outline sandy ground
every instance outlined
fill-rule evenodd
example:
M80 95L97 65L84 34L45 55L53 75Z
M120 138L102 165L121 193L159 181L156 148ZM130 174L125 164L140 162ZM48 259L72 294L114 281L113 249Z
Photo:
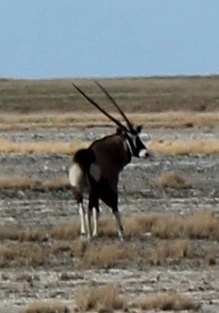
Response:
M74 259L66 260L64 256L46 266L14 268L6 266L0 270L0 313L13 313L18 312L28 304L34 301L44 299L59 300L67 304L69 308L74 308L74 293L78 288L96 284L100 285L110 282L115 282L121 285L123 291L133 299L148 292L171 291L177 291L182 294L189 295L200 305L198 312L219 312L219 250L216 264L212 266L196 266L193 262L187 261L178 266L170 265L153 266L132 264L107 270L96 269L78 270L74 264ZM218 155L175 156L153 155L147 160L134 159L132 164L128 165L122 174L119 187L120 193L120 209L123 215L144 212L176 213L182 215L187 215L199 210L210 210L219 216L219 160ZM76 204L71 195L70 189L46 192L26 190L1 190L0 209L0 225L17 225L21 227L37 226L41 225L46 226L68 221L78 218ZM0 175L23 175L47 180L56 177L66 175L70 157L65 155L18 155L14 154L6 155L0 154ZM93 140L111 132L111 129L99 129L87 129L82 132L76 129L64 130L51 129L47 130L16 132L2 132L0 136L17 142L28 141L68 141L78 138L86 140ZM148 134L144 133L144 139L159 138L167 139L180 138L186 139L195 138L218 138L218 128L205 132L197 128L180 130L162 129L148 130ZM156 187L156 182L159 176L166 171L181 171L192 181L192 188L187 190L178 190L172 189L164 190ZM21 272L31 275L33 283L23 282L16 279ZM197 240L196 244L201 247L208 245L208 241ZM60 279L60 274L65 272L69 274L70 279L66 280ZM102 215L112 214L104 207ZM218 250L218 242L210 242L215 245ZM131 243L138 246L138 242Z

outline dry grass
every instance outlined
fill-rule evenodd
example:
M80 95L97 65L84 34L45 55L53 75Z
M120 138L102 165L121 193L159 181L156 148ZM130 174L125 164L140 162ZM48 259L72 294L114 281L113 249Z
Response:
M218 248L216 247L207 247L206 251L205 249L203 264L207 266L217 265L215 264L217 264L218 254Z
M192 186L191 179L186 176L183 173L170 171L171 172L165 172L161 174L157 181L157 185L161 188L169 188L180 189L184 189L191 188Z
M151 236L156 237L163 239L175 239L179 238L186 239L202 239L219 240L219 218L215 216L212 212L200 210L186 217L181 216L174 214L166 214L156 213L140 214L128 216L124 218L125 233L129 236L133 237L142 238L150 234Z
M49 259L50 251L38 243L27 243L19 245L18 245L14 248L16 257L13 264L16 266L26 266L35 268L41 266L45 266L49 264Z
M148 142L147 146L151 153L157 153L171 155L184 155L197 154L214 154L219 153L219 140L217 139L206 139L208 140L203 139L183 140L163 140L157 139L159 140L153 140L149 142Z
M143 125L146 129L151 128L190 128L194 127L207 128L211 128L219 125L219 112L210 113L206 113L181 111L176 112L175 110L170 112L150 113L144 114L146 113L136 114L131 114L130 117L135 123Z
M218 99L219 81L218 76L194 77L179 77L160 77L138 78L106 79L99 79L99 81L122 106L125 111L134 112L153 112L186 110L191 111L206 112L218 110ZM26 113L48 111L52 112L56 111L63 112L80 111L87 112L88 109L96 113L96 109L89 105L72 86L72 80L82 88L98 102L106 104L107 111L111 106L105 96L90 79L63 79L41 80L19 80L1 79L0 84L0 110L4 112L19 112Z
M6 240L4 239L11 240L18 240L22 242L25 241L43 241L47 240L48 236L48 235L45 229L42 227L37 226L33 227L27 227L26 229L22 229L17 226L5 225L1 225L0 228L0 240Z
M88 241L85 239L78 239L78 238L73 241L67 240L59 240L54 243L51 248L50 251L52 254L57 254L61 253L62 254L66 252L68 253L69 251L70 256L74 258L83 258L88 246Z
M175 214L160 214L159 218L157 218L156 222L152 225L151 230L151 235L162 239L174 239L179 238L186 235L184 229L185 221L182 217L174 215Z
M133 260L137 255L136 251L130 245L126 244L119 243L116 243L112 244L105 244L88 248L84 256L83 262L84 266L89 268L93 267L98 268L109 268L113 267L121 262Z
M176 292L171 292L173 293L155 293L149 294L145 296L141 296L140 298L133 302L132 306L139 309L144 310L160 310L167 311L192 310L197 308L197 304L190 297L183 295L180 294Z
M23 266L36 267L48 264L49 260L48 255L49 255L49 251L45 251L45 249L38 244L13 244L9 246L0 245L0 266L1 268L19 266L17 267Z
M219 218L209 211L196 211L196 212L186 217L175 214L150 213L144 214L143 213L130 215L123 218L125 233L128 237L138 238L143 240L149 236L165 239L200 239L219 240ZM78 218L70 223L61 223L53 226L47 230L42 227L29 227L26 229L20 229L14 226L0 226L0 239L4 240L8 239L13 240L17 240L23 242L42 242L51 238L59 241L60 245L53 249L62 250L69 249L69 246L65 247L64 241L75 240L73 245L71 245L72 253L81 254L85 249L84 245L86 241L78 239L80 232L80 223ZM117 229L115 221L112 217L100 219L100 237L103 236L109 239L112 237L117 237ZM91 255L101 255L103 252L107 254L111 247L114 251L115 255L126 255L124 251L127 247L119 244L118 245L108 246L104 246L104 250L99 246L93 248ZM135 253L133 250L127 249L127 255L129 256Z
M30 304L24 309L19 313L66 313L70 312L69 308L66 305L54 300L55 301L36 301Z
M75 140L69 143L55 142L21 142L23 143L12 142L7 140L1 139L0 142L0 152L3 153L11 153L30 154L34 153L43 154L47 153L48 154L72 154L76 151L81 148L84 148L88 146L88 143L80 141L81 140Z
M155 248L150 250L148 254L147 252L146 258L149 262L150 264L155 265L173 264L180 263L180 261L184 258L192 258L194 254L193 248L191 244L192 243L187 240L178 239L176 240L172 240L164 244L160 245L159 245Z
M46 232L41 227L37 228L20 229L16 237L11 238L11 229L4 226L5 234L0 240L5 240L0 247L0 268L29 266L34 268L52 266L54 261L57 266L57 260L65 260L66 264L70 264L79 269L97 268L106 269L117 267L126 267L134 263L156 265L179 265L186 259L190 259L191 261L198 260L198 265L202 265L211 266L217 264L218 252L215 242L219 240L219 219L209 212L198 212L186 217L182 217L177 215L163 214L143 214L130 216L125 219L125 233L129 234L131 240L127 242L118 242L118 239L112 243L111 238L106 236L104 243L102 240L89 242L85 239L78 238L79 234L79 223L61 224L55 225ZM202 242L202 249L193 242L198 239L204 239L208 241ZM162 242L157 240L152 239L153 237L162 239ZM43 240L48 240L48 244L44 243ZM7 236L12 240L8 240Z
M6 240L4 239L15 240L19 240L20 236L20 230L17 226L5 225L1 225L0 228L0 240Z
M21 189L42 190L51 190L64 188L68 188L69 184L67 175L63 176L57 177L51 180L45 181L43 181L39 178L30 178L26 176L1 176L0 179L0 189L4 189L2 188L9 189L17 189L21 190Z
M0 114L0 130L4 131L21 130L25 130L29 129L36 130L40 128L57 128L61 129L75 127L79 128L100 127L108 126L109 127L114 127L116 126L102 114L97 112L95 113L86 113L73 112L75 113L50 114L46 113L38 115L39 114L15 114L17 115L9 114ZM150 113L143 112L139 113L129 113L128 115L131 121L132 121L136 124L142 124L146 129L153 128L158 128L162 127L167 128L184 128L199 127L212 128L219 125L219 112L209 112L205 113L195 112L179 112L174 111L170 112ZM116 118L123 122L120 115L113 113Z
M31 178L24 176L1 176L0 179L0 188L15 188L22 189L26 188L35 189L41 187L42 185L41 181L37 178Z
M141 213L139 214L135 214L130 216L124 217L124 226L126 235L130 237L135 237L144 239L146 235L150 232L152 227L157 221L160 217L160 215L155 213L145 214Z
M118 237L118 230L115 219L110 216L108 217L99 219L98 224L98 236L101 237L115 238Z
M86 251L88 247L88 243L86 239L76 239L73 244L72 247L71 252L71 256L74 257L79 258L83 258Z
M19 239L21 242L24 241L30 241L35 242L46 241L48 239L48 235L46 231L46 230L41 227L36 227L36 226L34 227L28 227L28 228L24 230L20 230Z
M59 241L57 241L51 246L50 251L52 254L64 253L65 252L71 251L71 243L69 241L61 240Z
M122 248L120 243L101 243L100 247L95 247L85 241L79 240L71 242L56 242L49 247L50 244L45 246L41 243L32 244L23 242L11 243L7 243L0 245L0 267L3 268L49 268L59 265L61 266L65 265L76 270L95 269L126 268L138 265L143 266L166 266L188 264L188 259L190 266L194 263L196 267L201 265L208 266L212 266L217 264L218 254L217 248L215 244L211 242L202 243L202 247L196 245L191 241L183 239L177 239L158 243L156 247L154 242L148 241L142 242L134 241L130 246L130 243L124 244ZM60 280L82 279L81 275L70 275L64 273L60 273ZM31 278L21 275L20 280L28 282Z
M4 267L8 262L8 261L13 259L15 256L15 251L14 253L13 249L1 244L0 247L0 267Z
M79 233L80 229L78 220L72 223L58 224L46 229L40 227L16 228L9 226L2 226L1 228L0 264L1 268L29 266L34 268L49 266L61 258L70 264L74 261L73 265L80 269L95 268L100 268L107 269L117 267L125 267L134 262L141 262L138 264L162 265L178 265L186 259L194 260L198 260L199 264L209 266L217 264L218 250L215 244L219 239L219 218L212 213L207 211L198 211L186 217L173 214L162 214L158 213L133 215L124 218L125 234L130 237L128 242L118 242L118 238L112 243L111 239L112 235L110 228L111 223L116 221L109 219L109 225L105 218L106 229L104 243L102 240L89 242L85 239L79 239ZM205 240L202 244L202 249L194 244L194 240L200 239ZM162 243L161 241L158 246L158 239L162 239ZM48 241L48 244L43 241Z
M98 286L93 286L86 289L80 290L75 294L75 298L76 310L81 312L82 311L89 311L93 310L97 312L111 312L114 310L124 310L127 306L127 301L126 297L122 294L120 289L118 285L112 284L108 284L100 287Z
M210 212L203 211L199 211L194 213L191 215L185 218L173 215L164 215L159 219L157 219L156 223L152 227L151 232L152 236L158 237L164 239L173 239L182 237L192 239L210 239L219 240L219 219Z
M61 176L55 177L55 178L51 180L43 181L41 182L42 188L43 189L49 190L60 189L69 187L69 180L67 174L65 175L67 176Z
M184 224L184 231L187 236L192 239L203 239L205 238L219 240L219 218L214 216L211 212L205 211L201 211L203 212L196 212L186 218Z
M178 155L201 154L215 154L219 153L219 139L210 139L178 140L169 140L155 139L146 143L149 150L152 153L172 155ZM35 153L40 154L73 154L79 149L88 147L90 143L77 140L75 140L69 143L55 142L31 142L17 143L2 139L0 141L0 153L10 153L31 154Z
M80 232L80 224L78 220L71 223L65 223L54 225L49 231L49 235L53 238L59 240L66 240L75 239L79 236Z

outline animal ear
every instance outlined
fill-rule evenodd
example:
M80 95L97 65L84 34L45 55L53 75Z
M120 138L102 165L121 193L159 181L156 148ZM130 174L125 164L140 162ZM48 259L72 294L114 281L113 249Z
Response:
M139 134L142 130L142 125L140 125L136 127L137 134L138 132Z

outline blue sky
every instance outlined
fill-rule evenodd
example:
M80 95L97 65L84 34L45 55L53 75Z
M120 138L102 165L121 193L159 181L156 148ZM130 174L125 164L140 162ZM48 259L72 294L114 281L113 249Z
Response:
M213 0L60 0L0 0L0 77L21 78L105 77L144 76L169 75L200 75L219 74L219 0Z

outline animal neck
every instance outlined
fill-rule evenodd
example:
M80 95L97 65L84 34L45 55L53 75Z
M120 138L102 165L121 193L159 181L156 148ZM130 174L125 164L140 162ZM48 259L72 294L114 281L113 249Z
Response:
M112 166L117 168L118 171L121 171L131 160L131 155L130 150L128 147L126 140L123 136L116 134L108 136L107 136L95 142L91 145L91 149L94 150L95 154L97 158L100 163L108 164L112 164Z
M133 156L138 156L138 151L133 143L132 137L131 139L128 135L127 135L125 139L126 140L127 148L128 149L130 154L130 158Z

